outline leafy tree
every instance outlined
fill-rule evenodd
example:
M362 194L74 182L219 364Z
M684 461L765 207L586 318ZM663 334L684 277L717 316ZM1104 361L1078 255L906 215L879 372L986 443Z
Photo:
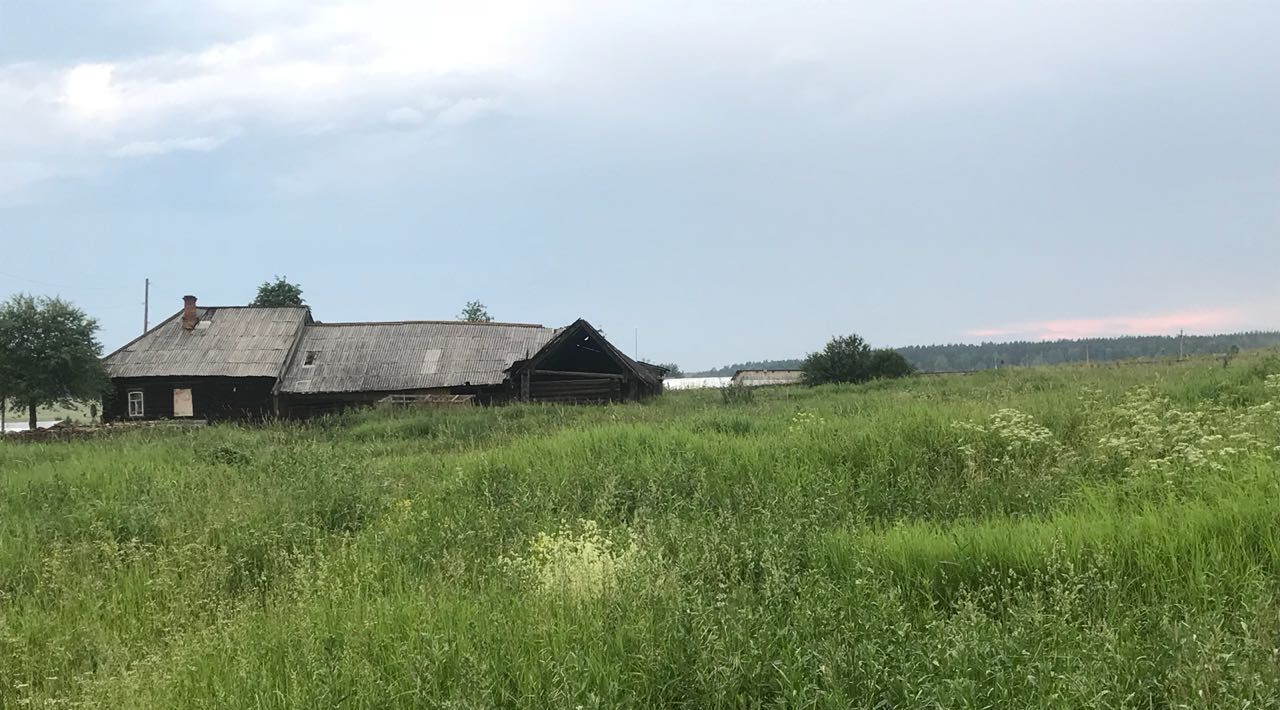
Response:
M872 350L860 336L854 335L836 337L829 341L822 351L810 354L802 363L801 368L804 374L805 383L818 384L838 382L862 382L871 378L870 371Z
M913 365L900 353L891 349L877 349L872 352L870 367L873 378L896 378L911 375L916 371Z
M257 296L249 305L261 307L276 307L299 306L305 305L302 296L302 290L299 284L289 283L284 276L276 276L274 282L264 282L259 286Z
M96 341L97 321L70 303L60 299L18 294L0 306L0 392L17 405L28 410L30 428L35 429L38 406L74 406L75 402L100 397L106 390L110 381L101 362L101 345Z
M819 384L837 382L859 383L876 378L894 378L913 374L914 368L902 355L891 349L872 349L859 335L853 335L833 338L821 352L810 354L801 365L806 384Z
M477 300L467 302L458 316L459 321L487 323L493 321L492 317L488 312L484 304Z

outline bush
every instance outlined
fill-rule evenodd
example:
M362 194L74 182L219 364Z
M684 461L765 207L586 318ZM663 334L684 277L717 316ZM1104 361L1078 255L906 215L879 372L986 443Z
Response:
M870 365L873 378L896 378L910 375L915 372L915 368L908 362L906 358L896 351L889 349L878 349L873 352Z
M801 365L806 383L813 385L829 383L859 383L878 378L895 378L912 374L915 370L904 357L895 351L887 349L873 350L859 335L853 335L832 338L821 352L810 354Z
M753 402L753 392L749 387L740 383L731 383L720 387L723 403L727 405L746 404Z

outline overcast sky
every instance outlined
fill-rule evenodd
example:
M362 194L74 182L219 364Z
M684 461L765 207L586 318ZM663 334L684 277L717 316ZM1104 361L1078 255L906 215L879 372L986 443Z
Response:
M835 334L860 333L875 345L1280 328L1280 2L1262 1L876 2L709 0L702 2L469 2L284 0L0 0L0 297L19 291L66 296L100 319L107 351L139 334L143 280L151 277L153 323L177 310L185 292L207 305L243 304L275 273L300 283L316 317L324 321L451 318L470 299L481 299L498 320L562 325L584 316L631 353L638 328L640 356L694 370L739 360L804 355Z

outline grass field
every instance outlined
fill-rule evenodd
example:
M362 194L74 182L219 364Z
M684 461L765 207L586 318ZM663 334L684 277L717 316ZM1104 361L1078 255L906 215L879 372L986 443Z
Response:
M1280 359L1251 353L1225 369L1209 360L1159 365L1009 370L852 386L756 391L752 401L726 405L717 391L672 393L647 404L589 408L527 406L416 413L372 412L317 424L142 431L89 442L0 446L0 707L202 708L775 707L1032 707L1233 708L1280 705Z

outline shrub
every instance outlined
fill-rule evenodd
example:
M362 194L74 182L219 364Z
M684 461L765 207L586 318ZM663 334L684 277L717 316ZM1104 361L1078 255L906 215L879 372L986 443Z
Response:
M878 349L873 351L870 365L872 378L896 378L910 375L915 372L915 368L908 362L906 358L896 351L891 349Z
M740 383L731 383L720 388L723 403L727 405L748 404L754 401L754 395L751 388Z
M801 365L806 383L813 385L829 383L859 383L878 378L895 378L912 374L915 370L902 355L890 349L873 349L857 334L832 338L821 352L810 354Z

